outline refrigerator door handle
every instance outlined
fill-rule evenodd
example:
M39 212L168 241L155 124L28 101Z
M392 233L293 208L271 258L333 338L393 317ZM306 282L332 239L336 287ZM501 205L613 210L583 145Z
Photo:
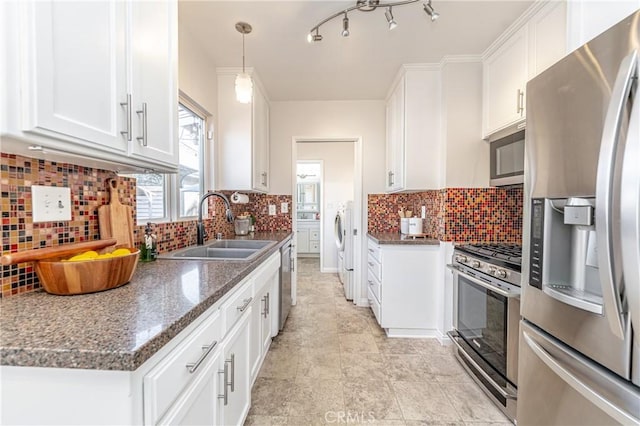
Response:
M621 184L621 204L620 208L621 216L621 233L623 274L625 285L625 292L634 335L634 341L640 342L640 169L637 164L640 157L640 100L636 89L636 95L632 105L622 169Z
M614 221L613 214L613 181L616 155L621 127L621 118L634 80L633 76L637 73L638 52L635 50L622 60L611 95L611 100L608 107L604 124L598 163L596 186L596 231L598 250L598 262L600 279L602 286L604 310L612 332L622 340L625 336L625 327L623 321L623 308L619 285L621 274L614 266L614 262L617 257L614 253L612 225Z
M578 365L580 361L565 353L563 349L550 342L556 349L553 355L532 338L528 332L523 330L522 335L526 343L539 359L568 385L612 418L621 424L640 424L640 419L626 409L630 400L633 405L636 398L632 391L626 390L629 394L622 402L621 406L616 405L606 398L604 393L598 393L594 387L589 385L594 379L587 376L584 372L580 371L582 366ZM631 404L631 410L637 411ZM600 372L595 371L594 375Z

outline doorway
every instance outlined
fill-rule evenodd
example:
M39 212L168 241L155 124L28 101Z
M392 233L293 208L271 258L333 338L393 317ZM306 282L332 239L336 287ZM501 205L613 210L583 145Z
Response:
M296 213L297 225L296 244L298 257L320 257L321 246L324 240L320 226L321 220L324 216L322 199L323 181L323 160L298 160L296 168L296 184L294 188L294 193L295 201L294 210Z
M361 288L360 260L361 252L361 235L357 230L362 230L362 189L361 162L362 150L360 138L328 139L312 138L293 138L292 150L293 170L297 170L298 162L322 162L322 178L320 184L320 272L325 273L338 273L339 256L334 233L334 222L339 209L345 206L349 200L353 203L353 229L357 231L353 237L353 270L352 279L354 291L353 301L357 304L363 303ZM297 197L293 197L293 229L298 233L302 228L297 213L298 206ZM294 176L293 187L297 189L297 176Z

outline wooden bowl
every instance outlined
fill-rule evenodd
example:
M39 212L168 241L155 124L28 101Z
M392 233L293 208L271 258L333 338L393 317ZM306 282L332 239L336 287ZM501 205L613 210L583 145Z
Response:
M60 260L44 260L35 262L35 270L45 291L52 294L61 295L70 295L91 293L116 288L129 282L132 277L138 263L139 249L129 249L133 252L128 255L102 259L70 262Z

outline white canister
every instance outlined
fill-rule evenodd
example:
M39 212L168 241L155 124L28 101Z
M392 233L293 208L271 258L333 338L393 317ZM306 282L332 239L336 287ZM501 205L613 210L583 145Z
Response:
M408 234L411 235L415 235L422 234L423 228L423 223L422 219L417 217L412 217L414 218L409 218L409 222L408 226L409 230Z
M409 218L400 218L400 230L401 234L408 234L409 232Z

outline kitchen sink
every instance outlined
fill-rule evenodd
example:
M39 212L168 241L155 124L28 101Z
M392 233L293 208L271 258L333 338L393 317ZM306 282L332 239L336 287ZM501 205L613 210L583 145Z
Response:
M259 240L217 240L202 246L193 246L175 251L159 256L161 259L184 260L225 260L250 261L275 244L275 241Z
M206 245L205 247L211 248L234 249L252 249L250 250L261 249L271 245L275 241L261 240L217 240Z

